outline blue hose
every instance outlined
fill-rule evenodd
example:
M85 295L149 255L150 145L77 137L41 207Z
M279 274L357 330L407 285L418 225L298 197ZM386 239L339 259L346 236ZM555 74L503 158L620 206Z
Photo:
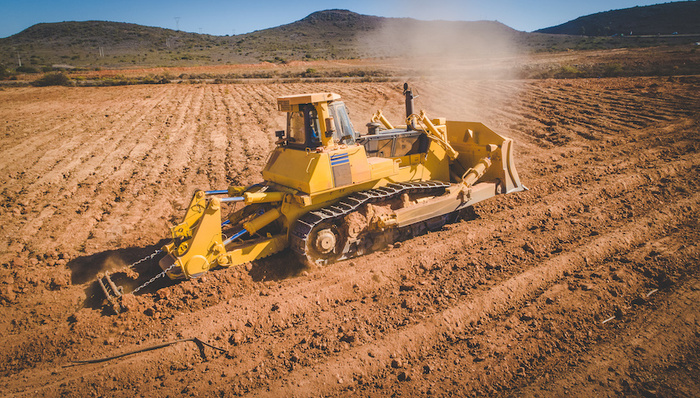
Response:
M234 240L240 237L248 232L245 228L243 229L229 238L225 241L223 243L224 247L225 246Z

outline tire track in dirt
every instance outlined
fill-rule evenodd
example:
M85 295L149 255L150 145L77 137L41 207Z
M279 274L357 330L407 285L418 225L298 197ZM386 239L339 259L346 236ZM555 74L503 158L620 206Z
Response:
M106 201L100 221L104 228L94 231L93 234L111 234L115 236L114 240L109 243L119 244L121 240L120 236L124 234L134 235L132 231L144 230L153 230L156 224L163 223L157 227L166 232L165 215L173 209L161 205L162 200L158 200L157 195L161 188L170 193L175 188L170 186L158 187L163 181L161 176L167 172L169 158L162 143L170 137L170 130L164 127L164 121L160 123L147 122L148 127L133 126L127 134L141 137L131 149L122 167L125 173L130 173L128 178L115 179L111 188L106 194L113 195L113 199ZM139 236L131 244L152 244L158 237ZM129 202L125 198L139 198L133 202ZM149 224L149 228L144 228L144 224ZM124 225L132 226L124 229ZM169 97L174 95L170 92Z
M563 88L569 88L577 90L575 95L571 95L566 91L560 92L557 88L540 89L538 96L529 96L522 103L526 105L519 113L524 115L541 114L546 115L552 111L556 119L560 119L562 114L567 116L563 118L569 122L564 125L577 131L587 132L590 127L598 134L623 129L633 128L671 119L687 113L687 105L698 99L688 98L678 102L661 101L643 106L644 109L649 109L645 116L639 115L639 104L629 104L634 101L630 99L622 99L618 96L613 97L603 96L601 102L600 91L580 87L574 83L562 82ZM543 118L540 129L546 131L551 122ZM650 79L639 79L642 84L649 84ZM565 114L563 109L559 110L560 105L569 109ZM601 112L599 108L605 108L613 112ZM554 125L562 125L561 120L557 120ZM540 108L541 103L548 106L545 108ZM543 83L532 83L531 85L540 85ZM630 124L629 120L634 120L635 123ZM551 111L547 109L551 107L555 108ZM623 110L631 110L633 114Z
M269 116L271 110L265 111L263 116L256 115L256 107L251 98L253 91L248 87L237 88L232 98L232 134L240 144L231 146L231 150L236 151L235 160L230 160L232 166L231 170L236 170L239 180L235 178L230 182L234 184L247 185L254 183L259 180L258 174L266 157L262 152L263 142L271 140L268 132L262 131L255 121Z
M226 149L226 158L224 162L227 183L231 185L245 185L245 183L239 181L239 175L240 165L246 163L246 158L241 150L243 147L243 142L241 138L240 131L236 130L239 118L235 112L238 103L235 94L239 87L235 86L231 86L230 89L234 94L229 94L223 99L227 112L226 120L228 141L228 145Z
M227 154L226 151L230 147L227 131L227 123L228 109L224 99L228 95L229 89L220 86L211 92L211 100L214 104L214 113L209 118L214 125L209 129L210 139L210 145L208 167L208 179L212 187L221 187L228 186L225 167Z

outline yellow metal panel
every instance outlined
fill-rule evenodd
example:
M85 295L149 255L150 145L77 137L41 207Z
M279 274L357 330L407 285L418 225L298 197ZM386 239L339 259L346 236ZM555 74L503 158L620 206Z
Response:
M409 166L411 164L409 155L405 156L397 157L392 158L399 162L399 167L401 168Z
M373 170L368 161L364 148L360 146L351 146L343 149L327 152L310 152L282 147L276 148L268 163L263 171L263 178L268 181L292 188L308 194L314 194L329 190L334 188L330 159L332 155L347 153L350 161L350 167L352 178L352 184L362 184L369 181L390 176L398 173L397 168L392 159L378 159L373 162L382 164Z
M485 181L499 179L504 185L506 192L523 188L514 165L511 139L496 133L481 123L471 122L447 121L448 136L453 146L460 154L458 160L465 170L471 167L483 157L489 157L493 165L489 168L481 179Z
M218 198L211 198L194 231L192 238L186 242L181 243L181 246L185 245L177 260L188 278L195 276L207 271L210 267L210 263L223 251L221 229L221 221L220 204Z
M329 154L325 153L310 152L294 149L279 147L276 149L262 173L265 180L272 182L307 193L312 193L327 190L333 188Z
M431 140L430 146L426 156L422 163L424 166L423 180L434 180L449 181L449 159L445 150L439 143Z
M399 167L399 171L397 175L391 178L393 182L419 181L424 179L423 177L425 168L422 164L418 163L419 164L410 164L403 167Z
M341 98L340 95L333 93L311 93L313 94L289 95L291 96L278 97L278 109L284 112L288 112L292 105L307 104L312 103L325 102L337 100Z
M369 163L372 180L376 180L393 176L398 174L398 163L394 161L394 159L389 158L371 157L366 159Z
M322 102L315 104L315 107L321 130L322 130L319 134L323 147L328 147L334 145L333 137L326 134L328 126L326 125L325 120L330 117L330 115L327 102Z
M363 183L371 179L371 175L370 168L365 151L364 146L356 146L348 149L350 161L353 184Z
M174 240L175 239L180 237L187 238L192 236L192 229L194 225L201 217L206 207L206 199L204 191L197 191L193 196L181 223L171 228L171 234Z

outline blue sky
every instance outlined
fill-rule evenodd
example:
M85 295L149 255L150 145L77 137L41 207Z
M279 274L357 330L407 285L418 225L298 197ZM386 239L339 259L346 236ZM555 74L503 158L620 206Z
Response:
M328 0L322 1L300 0L285 1L275 0L249 0L245 1L229 0L118 0L112 1L84 0L0 0L0 37L10 36L40 22L50 22L100 20L124 22L175 29L191 32L218 35L240 34L293 22L313 12L333 8L348 9L357 13L389 17L409 17L426 20L436 19L473 21L478 20L497 20L517 30L530 31L559 24L581 16L602 11L661 3L663 0L650 1L638 0L593 0L581 1L559 0L433 0L429 1L407 0Z

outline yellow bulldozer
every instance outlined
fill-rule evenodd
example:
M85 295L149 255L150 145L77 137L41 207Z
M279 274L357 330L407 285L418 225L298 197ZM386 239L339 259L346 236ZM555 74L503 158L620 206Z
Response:
M456 220L468 206L497 195L525 190L514 165L512 140L496 133L480 123L428 118L424 111L414 113L414 94L405 83L406 120L404 125L393 126L380 111L373 115L366 134L359 134L352 126L346 106L335 93L318 93L278 97L278 110L287 113L287 130L276 131L277 142L262 172L263 182L248 186L232 186L227 189L195 192L180 223L171 228L172 240L161 249L165 254L159 261L162 273L173 279L197 278L214 267L228 267L254 261L289 248L308 264L322 265L365 254ZM111 302L123 294L106 272L97 280Z

